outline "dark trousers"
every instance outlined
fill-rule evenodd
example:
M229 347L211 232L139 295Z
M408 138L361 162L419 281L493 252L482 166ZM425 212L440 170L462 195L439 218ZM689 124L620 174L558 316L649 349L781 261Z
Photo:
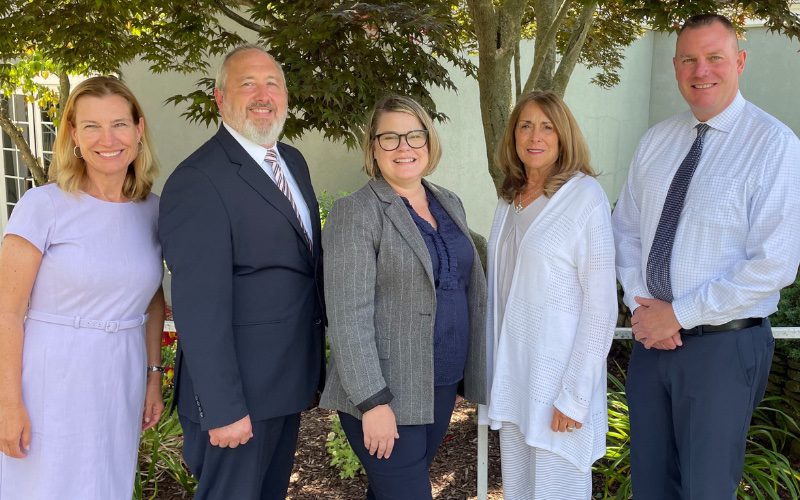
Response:
M399 439L395 440L393 451L389 459L378 459L369 453L364 445L362 424L360 420L346 413L339 412L340 421L350 444L365 468L369 482L367 493L367 500L405 500L412 499L419 500L432 499L432 494L429 473L430 466L447 431L454 406L458 384L435 387L434 398L434 423L424 425L398 425Z
M200 430L200 425L182 417L180 419L184 434L183 454L190 471L198 478L198 484L194 499L202 500L281 500L285 499L294 458L300 421L300 413L253 422L253 436L247 443L236 448L222 448L210 445L208 432Z
M646 350L639 342L635 343L628 370L626 389L629 406L631 437L631 462L634 499L640 500L730 500L735 498L743 467L746 437L753 412L763 397L774 351L774 342L769 321L765 320L761 325L736 331L714 333L698 337L682 336L683 346L672 351Z

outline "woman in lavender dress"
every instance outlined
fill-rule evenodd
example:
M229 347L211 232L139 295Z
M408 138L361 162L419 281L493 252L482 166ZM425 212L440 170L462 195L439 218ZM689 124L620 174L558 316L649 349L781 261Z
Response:
M163 409L160 378L160 339L164 316L161 257L156 232L158 198L150 192L156 170L141 108L132 93L115 77L94 77L78 85L67 101L55 146L55 158L50 170L51 184L29 190L16 206L7 227L0 252L0 497L4 500L68 498L73 499L129 499L132 495L140 430L156 425Z

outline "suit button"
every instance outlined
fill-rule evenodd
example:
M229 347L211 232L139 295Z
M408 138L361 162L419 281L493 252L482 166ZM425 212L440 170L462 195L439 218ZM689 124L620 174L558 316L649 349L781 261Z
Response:
M322 320L318 318L314 321L314 325L316 326L320 326L322 324Z

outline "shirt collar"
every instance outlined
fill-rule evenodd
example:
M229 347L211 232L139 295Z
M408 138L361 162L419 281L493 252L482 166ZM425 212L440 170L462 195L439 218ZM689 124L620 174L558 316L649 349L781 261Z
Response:
M233 137L253 159L258 165L262 165L268 150L273 150L280 159L280 155L277 149L277 144L272 146L271 148L267 148L254 142L240 134L240 133L223 121L223 125L226 129Z
M740 92L738 91L732 103L720 113L705 122L713 129L725 132L730 132L738 121L746 103ZM692 127L695 127L700 122L690 113Z

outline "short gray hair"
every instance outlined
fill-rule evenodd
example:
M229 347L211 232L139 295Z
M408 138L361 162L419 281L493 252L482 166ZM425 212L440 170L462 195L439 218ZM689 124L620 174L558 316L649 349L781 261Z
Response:
M223 92L227 78L227 66L230 59L238 53L250 50L256 50L261 52L270 58L278 68L285 87L286 87L286 81L284 72L281 64L265 49L261 46L256 44L244 44L236 47L226 54L217 72L215 82L215 88Z

